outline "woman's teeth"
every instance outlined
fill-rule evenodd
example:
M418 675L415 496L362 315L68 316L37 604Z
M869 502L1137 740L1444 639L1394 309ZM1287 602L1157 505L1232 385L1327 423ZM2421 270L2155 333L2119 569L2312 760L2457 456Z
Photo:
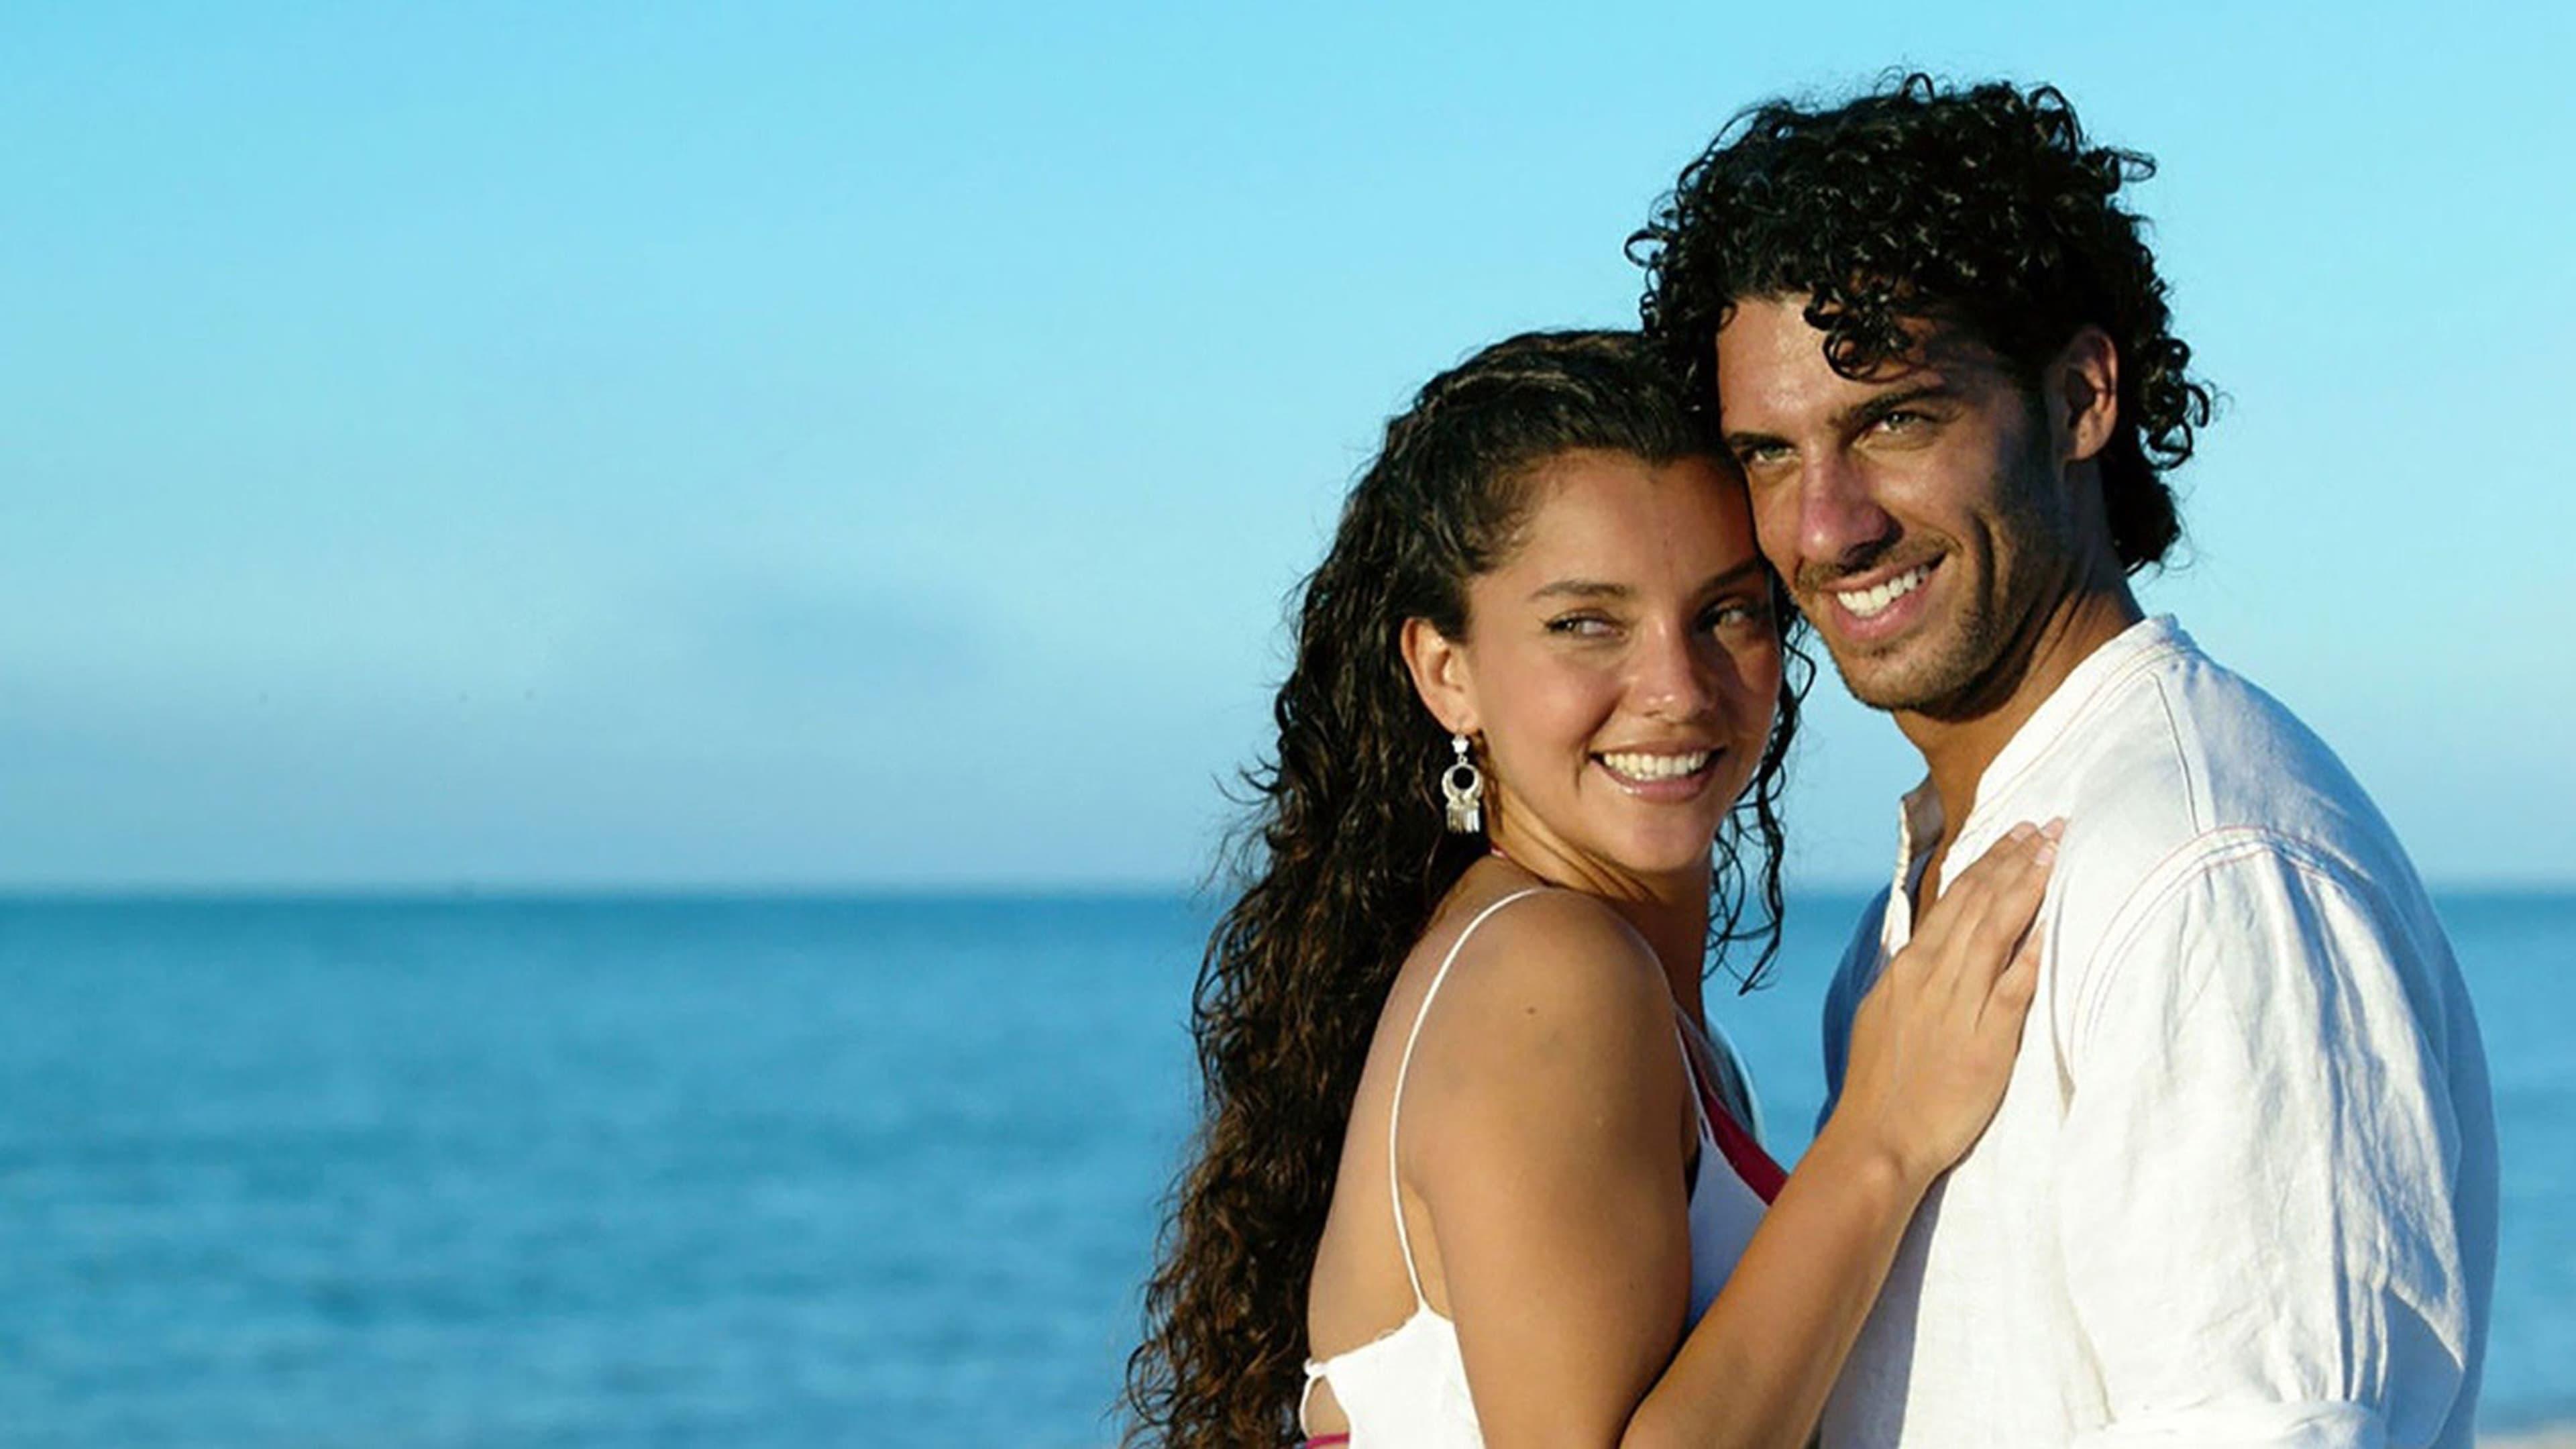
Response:
M1930 564L1920 565L1870 589L1834 593L1833 597L1845 610L1858 617L1867 618L1882 612L1896 600L1918 588L1928 575Z
M1606 753L1600 757L1605 765L1615 773L1628 778L1644 781L1679 778L1694 774L1706 765L1710 757L1710 751L1682 754Z

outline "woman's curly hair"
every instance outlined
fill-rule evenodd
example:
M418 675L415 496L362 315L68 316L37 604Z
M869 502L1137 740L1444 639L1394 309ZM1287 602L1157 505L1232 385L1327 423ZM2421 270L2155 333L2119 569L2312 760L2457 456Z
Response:
M1420 701L1399 649L1405 620L1420 617L1451 638L1467 638L1467 582L1505 561L1533 504L1532 476L1569 449L1610 449L1658 462L1719 453L1713 435L1683 405L1676 381L1636 332L1528 333L1491 346L1423 386L1345 502L1329 555L1304 584L1292 671L1275 698L1276 756L1245 774L1254 812L1244 832L1242 891L1215 928L1200 967L1191 1019L1204 1091L1193 1157L1179 1176L1145 1300L1146 1335L1127 1366L1128 1441L1237 1449L1293 1442L1310 1279L1354 1095L1385 994L1443 897L1487 847L1481 837L1446 834L1437 779L1452 761L1448 737ZM1789 665L1758 773L1718 838L1712 881L1713 945L1756 944L1748 989L1778 951L1782 830L1777 805L1800 696L1813 668L1788 637ZM1793 628L1796 616L1774 581L1774 616Z
M2102 458L2101 476L2113 543L2127 572L2161 562L2181 532L2173 495L2162 475L2191 457L2195 430L2211 418L2212 392L2187 372L2191 350L2172 333L2166 288L2142 235L2147 223L2114 200L2123 185L2153 175L2153 161L2141 153L2089 143L2068 100L2053 87L1986 83L1958 90L1917 72L1830 110L1775 99L1737 114L1683 174L1628 246L1649 277L1641 308L1645 330L1684 377L1694 407L1714 403L1714 335L1741 299L1806 295L1805 320L1829 335L1824 348L1835 371L1852 378L1912 351L1909 320L1959 326L2007 360L2028 384L2083 326L2099 326L2117 347L2119 428Z

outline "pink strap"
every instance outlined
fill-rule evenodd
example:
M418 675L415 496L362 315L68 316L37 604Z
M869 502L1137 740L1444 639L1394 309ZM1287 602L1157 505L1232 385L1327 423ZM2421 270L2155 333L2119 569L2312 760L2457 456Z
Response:
M1699 1083L1701 1099L1716 1144L1738 1177L1767 1205L1775 1202L1786 1181L1787 1174L1737 1121L1706 1083Z

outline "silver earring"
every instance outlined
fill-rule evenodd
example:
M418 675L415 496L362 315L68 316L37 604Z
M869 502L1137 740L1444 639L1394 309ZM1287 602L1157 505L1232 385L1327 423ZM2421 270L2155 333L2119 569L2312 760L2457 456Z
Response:
M1452 734L1452 744L1455 760L1441 773L1440 786L1444 797L1447 829L1452 833L1473 834L1482 831L1483 778L1470 753L1470 740L1463 734Z

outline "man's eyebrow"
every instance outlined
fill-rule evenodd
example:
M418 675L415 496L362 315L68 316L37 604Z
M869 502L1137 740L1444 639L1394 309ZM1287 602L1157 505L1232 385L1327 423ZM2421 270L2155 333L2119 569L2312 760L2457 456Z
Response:
M1623 599L1633 596L1634 590L1627 585L1579 578L1555 580L1533 591L1529 597L1534 600L1556 597L1602 598Z
M1946 401L1956 396L1958 389L1945 379L1935 379L1910 387L1894 389L1862 400L1843 410L1835 419L1838 430L1846 436L1856 434L1889 415L1914 404L1929 401Z
M1955 399L1959 389L1950 381L1938 378L1909 387L1895 389L1858 401L1835 414L1832 420L1835 430L1843 436L1853 436L1893 412L1920 402ZM1795 445L1782 435L1752 430L1722 430L1722 443L1738 456L1758 448L1791 448Z

